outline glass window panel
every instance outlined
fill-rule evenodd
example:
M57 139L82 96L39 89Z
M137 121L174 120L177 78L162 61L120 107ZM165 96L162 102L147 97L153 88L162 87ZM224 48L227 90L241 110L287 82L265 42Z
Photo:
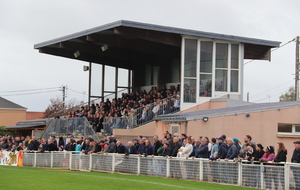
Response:
M202 41L201 44L200 49L201 47L200 56L200 72L208 73L212 73L212 56L213 46L213 42L206 41Z
M91 96L101 96L102 94L102 67L104 67L100 64L92 63L91 66Z
M292 125L283 124L279 124L278 127L278 132L285 132L292 133Z
M231 44L231 68L234 69L238 69L239 67L239 45L237 44Z
M223 70L217 69L216 72L215 87L215 91L227 91L227 70Z
M196 101L196 79L184 79L184 102L191 102L195 103Z
M128 81L128 76L129 70L127 69L118 68L118 86L127 87L129 86Z
M228 44L222 43L217 43L216 46L216 68L228 68Z
M199 96L204 97L211 97L212 81L212 75L210 74L201 74L200 77L200 87Z
M186 39L185 42L184 62L184 76L187 77L196 77L196 67L197 49L197 40L190 39Z
M236 70L231 70L231 87L230 85L231 92L238 92L238 71Z
M295 132L300 132L300 126L295 126Z
M118 98L122 97L122 94L125 93L129 93L129 92L128 88L118 88L117 98L118 96Z
M115 91L115 84L116 86L115 82L116 68L114 67L109 66L105 66L105 72L104 91Z
M115 97L115 93L104 93L104 100L105 102L108 98L111 102Z

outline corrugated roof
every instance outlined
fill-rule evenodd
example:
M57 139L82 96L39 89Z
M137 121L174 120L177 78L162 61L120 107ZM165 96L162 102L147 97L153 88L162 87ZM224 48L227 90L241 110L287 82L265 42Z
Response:
M281 43L277 41L272 41L260 39L244 37L229 35L206 32L180 28L165 26L136 22L124 20L120 20L115 22L114 22L86 30L69 35L44 42L33 45L35 49L69 40L91 34L122 26L155 31L169 33L199 37L214 39L224 40L252 44L268 46L273 47L278 47Z
M11 129L17 129L30 128L34 128L43 126L45 125L20 125L18 126L19 125L15 126L4 127L4 129L8 129L6 130Z
M28 109L24 107L19 105L4 98L0 97L0 109L20 109L25 110Z
M154 118L156 119L154 120L160 120L169 122L170 121L181 121L186 120L184 121L201 119L204 117L215 117L228 115L232 115L246 113L256 112L260 111L264 111L280 109L296 107L300 107L300 102L298 101L294 101L296 102L282 102L264 103L260 103L248 105L236 106L215 109L203 110L182 113L176 114L170 114Z

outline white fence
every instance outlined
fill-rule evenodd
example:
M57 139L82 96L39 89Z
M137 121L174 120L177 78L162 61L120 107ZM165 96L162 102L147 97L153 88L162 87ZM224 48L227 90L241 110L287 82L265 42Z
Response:
M231 184L241 186L265 189L294 189L300 185L300 164L288 163L253 163L245 161L240 162L226 161L213 161L211 162L207 159L192 159L156 157L140 157L136 155L131 155L126 157L122 154L94 154L86 155L73 152L52 152L48 153L24 153L23 158L23 166L57 168L84 171L116 172L136 174L137 175L146 175L164 177L180 178L184 179L211 182Z

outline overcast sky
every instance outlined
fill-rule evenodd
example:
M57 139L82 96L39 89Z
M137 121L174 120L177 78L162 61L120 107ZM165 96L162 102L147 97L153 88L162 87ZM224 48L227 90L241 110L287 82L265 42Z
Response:
M49 99L61 96L62 92L58 90L63 84L68 86L67 100L75 98L79 101L87 101L88 83L88 73L83 71L82 67L88 63L39 53L33 46L38 43L77 32L119 20L127 20L210 32L277 41L285 43L300 35L299 12L300 0L281 1L277 0L267 1L256 0L248 1L226 1L222 0L214 1L191 0L187 1L177 0L153 0L149 1L131 0L105 1L99 0L95 1L81 0L26 0L0 0L0 96L5 98L25 107L30 111L44 111L50 102ZM250 102L274 102L279 100L279 96L294 84L295 52L295 41L273 52L271 62L265 61L254 61L245 65L244 94L250 91ZM36 91L28 91L33 89L43 89Z

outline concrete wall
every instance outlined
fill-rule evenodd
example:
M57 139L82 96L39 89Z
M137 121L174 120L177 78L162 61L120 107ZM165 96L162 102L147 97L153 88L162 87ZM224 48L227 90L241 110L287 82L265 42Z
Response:
M283 142L288 150L288 160L290 160L294 147L293 142L300 139L300 136L283 136L277 134L278 128L278 123L300 124L300 108L292 108L277 110L254 112L256 113L250 113L250 117L246 117L246 114L238 114L237 116L233 115L210 118L208 122L204 122L201 120L189 121L187 125L187 134L196 137L202 136L206 136L210 138L214 137L218 137L224 134L230 138L237 138L244 144L244 139L245 135L251 135L253 139L256 143L261 143L264 147L269 146L274 146L276 150L276 144L279 142Z
M21 121L25 121L26 119L26 110L14 110L4 109L0 109L0 126L7 126L5 127L11 126L15 126L17 122Z

